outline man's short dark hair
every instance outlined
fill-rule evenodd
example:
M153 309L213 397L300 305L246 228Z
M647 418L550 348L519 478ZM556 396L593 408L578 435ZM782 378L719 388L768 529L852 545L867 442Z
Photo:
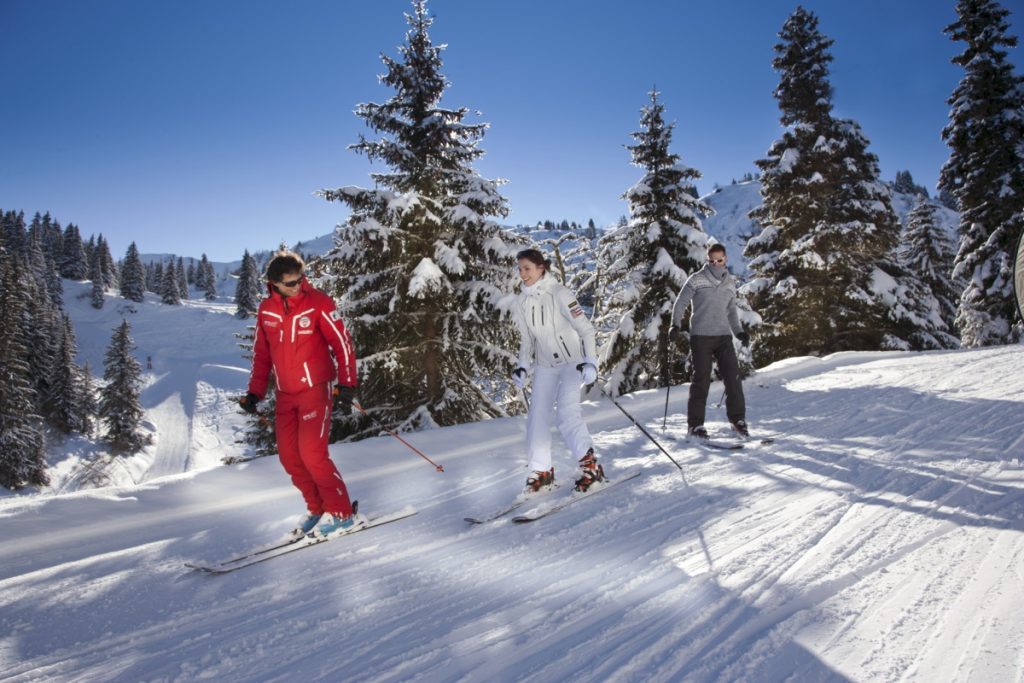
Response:
M725 246L721 243L715 243L707 248L707 254L709 255L715 252L720 252L724 255L726 255L726 250Z
M297 254L290 251L281 251L274 254L267 267L266 272L266 277L268 281L280 282L283 276L290 273L295 273L302 272L304 268L304 260Z

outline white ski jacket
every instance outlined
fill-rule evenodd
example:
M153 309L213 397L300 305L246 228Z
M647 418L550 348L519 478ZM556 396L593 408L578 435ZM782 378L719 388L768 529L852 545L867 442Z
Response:
M559 283L553 275L546 274L532 286L524 286L516 301L513 312L521 337L519 356L519 366L529 369L533 363L545 367L556 367L570 363L574 366L584 362L596 365L596 337L595 330L571 291Z

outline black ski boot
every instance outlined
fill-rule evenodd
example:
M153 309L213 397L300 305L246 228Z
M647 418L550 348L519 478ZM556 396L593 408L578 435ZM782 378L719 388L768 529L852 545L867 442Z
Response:
M750 436L747 424L743 418L731 423L733 430L743 438L747 440Z
M706 441L710 438L708 433L703 425L700 425L689 428L689 435Z

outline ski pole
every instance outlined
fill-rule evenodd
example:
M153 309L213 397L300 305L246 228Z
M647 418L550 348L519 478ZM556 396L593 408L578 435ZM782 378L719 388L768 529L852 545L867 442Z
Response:
M723 388L722 396L721 397L719 401L714 406L716 409L721 408L723 402L726 394L726 390Z
M606 391L604 387L599 384L600 390L647 438L667 457L672 461L680 471L685 483L689 484L686 481L685 473L682 467L654 438L635 418L631 415Z
M395 432L389 429L369 413L357 402L353 400L352 405L365 415L367 416L382 429L394 437L411 450L435 467L437 472L444 472L443 467L435 463L428 457L401 437Z
M530 409L530 404L529 397L527 391L525 387L519 389L520 395L526 406L528 413Z
M665 360L665 377L666 389L665 404L662 429L666 429L669 404L669 396L671 381L670 354L669 347L666 345Z

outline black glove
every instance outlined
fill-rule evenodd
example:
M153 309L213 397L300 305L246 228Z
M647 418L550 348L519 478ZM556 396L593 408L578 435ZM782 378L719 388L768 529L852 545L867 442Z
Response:
M681 335L681 331L679 327L675 325L671 325L668 331L668 340L674 343L678 343Z
M749 335L746 331L742 331L735 334L736 338L740 341L743 347L749 347Z
M352 414L353 401L356 396L356 391L355 387L340 385L336 385L333 389L333 409L347 416Z
M261 399L253 393L249 392L243 397L239 399L239 404L244 411L249 414L255 414L257 411L257 405Z
M512 373L512 381L518 388L522 389L526 386L527 370L523 367L517 367Z

